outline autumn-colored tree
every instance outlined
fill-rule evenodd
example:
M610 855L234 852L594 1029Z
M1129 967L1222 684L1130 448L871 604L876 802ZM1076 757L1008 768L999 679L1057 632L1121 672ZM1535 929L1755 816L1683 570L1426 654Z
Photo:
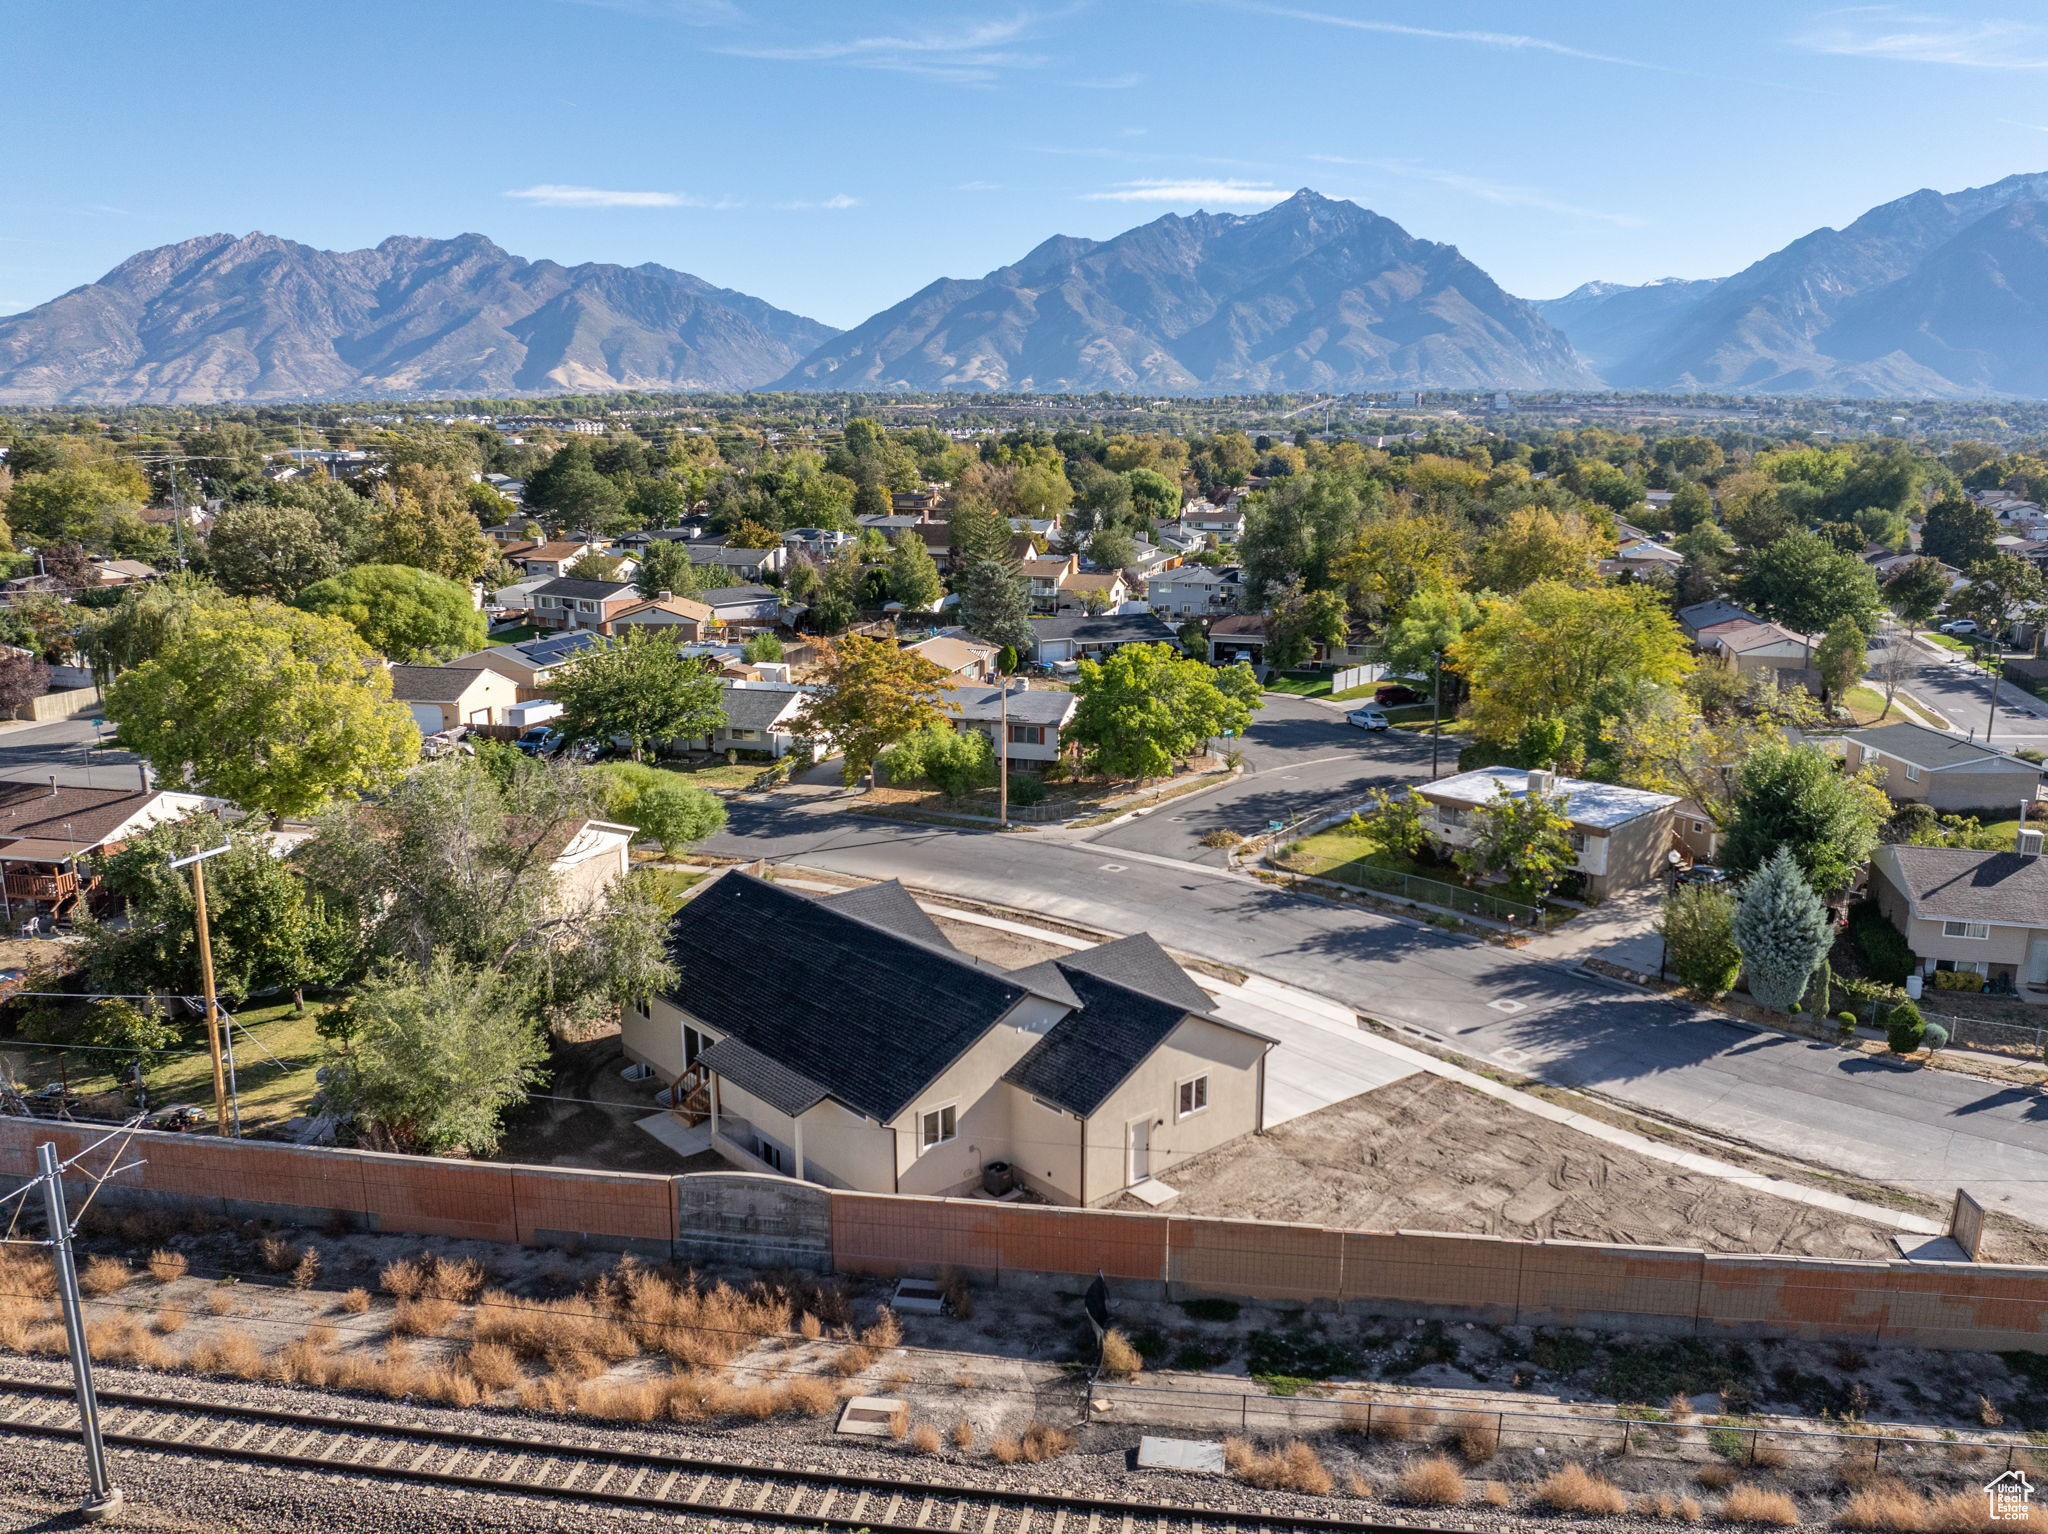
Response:
M1353 609L1370 618L1402 610L1420 589L1458 584L1467 565L1469 537L1465 529L1446 516L1402 512L1366 524L1352 550L1333 564L1332 579L1346 589Z
M1481 540L1476 555L1474 581L1479 589L1511 594L1545 581L1587 584L1595 578L1595 564L1612 553L1615 545L1611 535L1579 511L1560 511L1544 506L1529 506L1514 512Z
M865 775L872 781L873 766L882 753L928 725L945 720L946 672L942 666L886 641L851 635L837 641L820 641L824 653L813 671L820 688L809 694L790 727L797 736L828 743L842 754L842 781L852 787Z
M401 463L376 490L376 508L370 519L371 562L412 565L463 583L475 581L487 567L493 551L468 503L466 484L449 471Z

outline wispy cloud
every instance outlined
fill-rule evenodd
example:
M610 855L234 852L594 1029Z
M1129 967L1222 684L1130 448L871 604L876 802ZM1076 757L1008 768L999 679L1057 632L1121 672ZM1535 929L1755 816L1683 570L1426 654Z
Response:
M718 51L742 57L791 62L811 62L916 75L943 83L982 85L993 82L1003 70L1039 67L1047 61L1043 55L1016 51L1010 45L1034 33L1041 19L1027 10L1007 19L983 21L951 29L934 28L785 45L737 43L722 46Z
M568 184L540 184L535 186L507 191L504 195L538 206L573 208L632 208L704 206L703 200L672 192L614 190Z
M1822 13L1806 31L1793 38L1794 45L1819 53L1902 62L1938 64L1990 70L2048 70L2048 27L2033 23L1999 20L1975 21L1909 12L1893 6L1870 6Z
M1249 0L1214 0L1235 9L1360 32L1469 44L1504 50L1541 52L1573 59L1664 72L1680 72L1655 63L1583 49L1549 39L1526 34L1470 29L1443 29L1341 15Z
M1160 179L1124 182L1111 189L1081 194L1084 200L1127 203L1195 203L1266 206L1282 200L1290 194L1284 189L1269 184L1235 180L1203 179Z
M1362 159L1315 153L1307 157L1319 163L1374 169L1393 176L1437 184L1498 205L1529 208L1624 227L1639 226L1644 221L1634 215L1591 209L1564 201L1535 188L1499 182L1417 162L1391 159Z
M862 200L845 194L837 194L821 200L799 200L769 204L776 209L790 211L813 210L841 210L862 206Z
M973 180L954 186L951 190L965 192L984 192L1002 189L1002 184L980 180Z

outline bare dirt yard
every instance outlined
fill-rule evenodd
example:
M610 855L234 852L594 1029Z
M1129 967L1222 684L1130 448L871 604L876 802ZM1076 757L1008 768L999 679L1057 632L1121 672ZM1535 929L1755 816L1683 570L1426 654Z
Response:
M1323 1109L1172 1168L1167 1181L1182 1192L1172 1212L1326 1224L1350 1228L1435 1230L1530 1239L1561 1239L1695 1247L1719 1251L1867 1258L1895 1257L1888 1231L1878 1225L1676 1168L1523 1112L1441 1077L1418 1075Z

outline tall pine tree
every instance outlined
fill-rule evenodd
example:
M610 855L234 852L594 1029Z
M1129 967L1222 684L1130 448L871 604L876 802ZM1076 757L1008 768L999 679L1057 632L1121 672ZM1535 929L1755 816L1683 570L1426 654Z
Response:
M1795 1010L1831 945L1833 933L1827 910L1789 849L1782 846L1740 888L1732 929L1750 994L1763 1005L1789 1011Z

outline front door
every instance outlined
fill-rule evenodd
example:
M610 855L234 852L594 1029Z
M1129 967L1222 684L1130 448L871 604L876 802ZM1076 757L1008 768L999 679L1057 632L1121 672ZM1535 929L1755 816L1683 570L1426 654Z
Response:
M2048 937L2035 936L2031 941L2028 952L2026 972L2026 983L2032 986L2048 987Z
M1133 1184L1149 1179L1151 1117L1129 1121L1128 1126L1128 1182Z

